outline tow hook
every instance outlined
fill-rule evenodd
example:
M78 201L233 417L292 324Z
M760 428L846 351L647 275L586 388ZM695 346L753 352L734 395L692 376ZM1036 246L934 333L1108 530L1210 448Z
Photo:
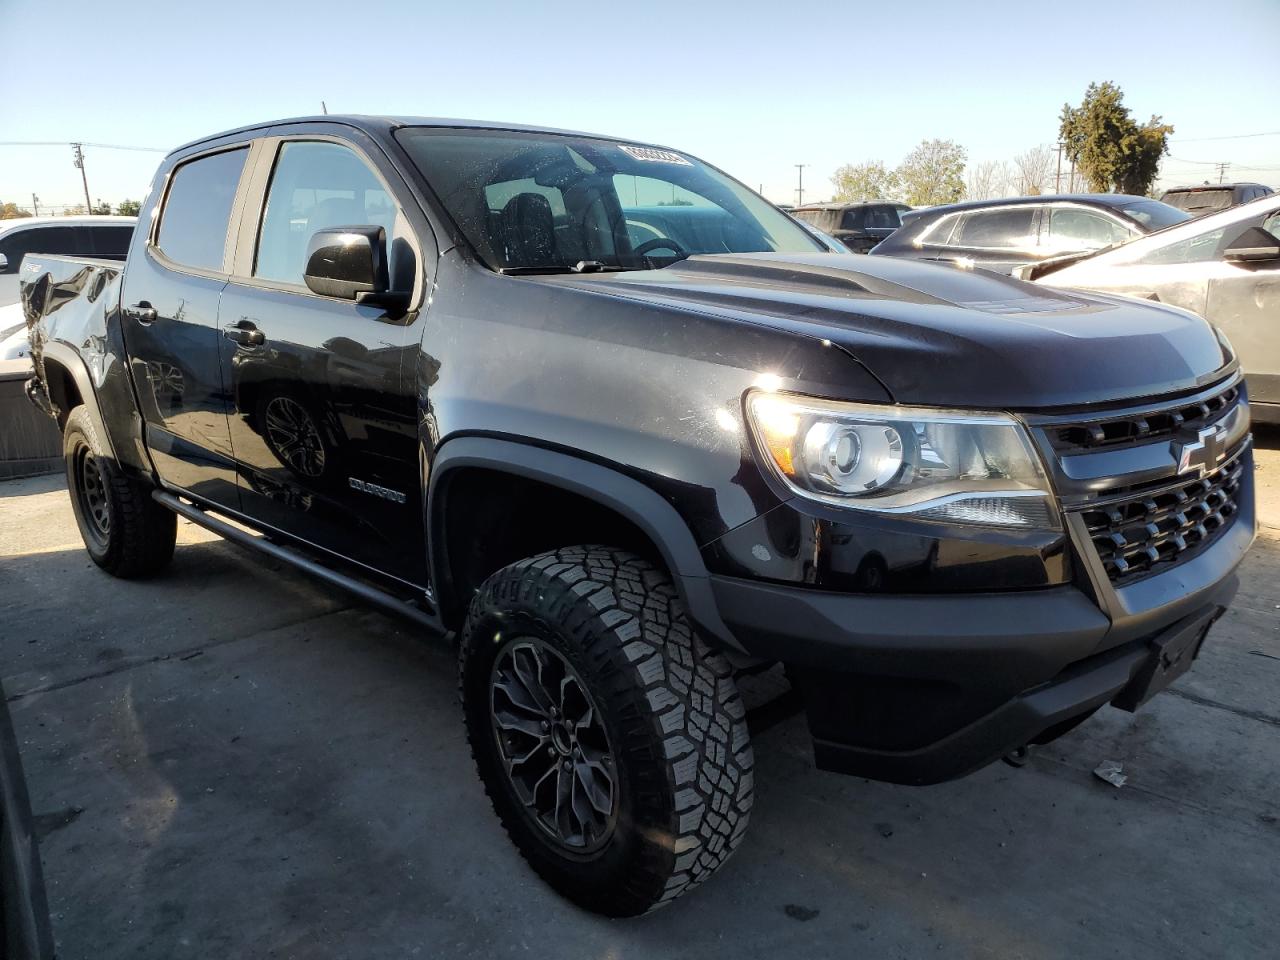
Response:
M1032 748L1030 743L1017 748L1004 755L1002 761L1012 767L1019 768L1024 767L1030 760Z

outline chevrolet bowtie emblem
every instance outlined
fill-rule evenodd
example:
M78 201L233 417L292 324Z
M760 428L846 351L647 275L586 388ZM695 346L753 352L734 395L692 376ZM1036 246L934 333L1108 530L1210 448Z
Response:
M1171 451L1178 464L1178 474L1184 474L1193 472L1202 477L1216 466L1225 457L1227 429L1220 424L1199 430L1195 440L1175 440L1171 445Z

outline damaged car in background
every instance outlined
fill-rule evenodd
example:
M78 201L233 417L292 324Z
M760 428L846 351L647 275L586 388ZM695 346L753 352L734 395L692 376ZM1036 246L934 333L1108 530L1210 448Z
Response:
M1049 286L1127 295L1184 308L1202 316L1231 339L1248 379L1254 420L1280 423L1280 196L1271 193L1258 200L1206 216L1098 254L1065 257L1022 268L1014 275Z
M573 903L614 917L646 913L706 882L742 842L754 799L753 754L738 677L782 662L803 701L820 769L907 784L939 783L1058 737L1108 704L1133 711L1187 671L1236 591L1236 569L1256 533L1248 390L1229 342L1198 317L1162 304L1051 289L950 265L837 254L751 190L693 156L664 147L566 131L436 119L326 116L264 123L212 135L174 150L161 162L126 260L28 255L21 274L35 370L28 394L62 429L70 502L90 559L115 577L159 577L173 558L177 515L419 624L425 636L457 632L461 712L481 779L500 821L533 870Z

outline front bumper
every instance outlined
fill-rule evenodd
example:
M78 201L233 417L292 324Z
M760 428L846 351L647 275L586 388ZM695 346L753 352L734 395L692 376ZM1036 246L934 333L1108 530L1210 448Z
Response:
M1133 709L1152 686L1156 663L1172 641L1188 641L1197 653L1200 639L1237 592L1236 569L1256 534L1251 475L1236 520L1202 551L1167 571L1102 595L1096 580L1037 590L937 595L840 593L730 577L712 577L711 586L721 617L741 646L754 656L784 662L803 696L819 768L901 783L933 783L961 776L1029 743L1046 740L1109 701Z

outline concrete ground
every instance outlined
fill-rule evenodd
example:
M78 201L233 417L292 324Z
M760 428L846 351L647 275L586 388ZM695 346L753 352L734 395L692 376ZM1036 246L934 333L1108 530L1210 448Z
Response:
M456 706L452 648L274 564L222 543L184 521L170 575L146 585L115 581L93 568L81 546L60 478L0 483L0 661L37 818L55 935L62 960L122 957L540 957L573 958L718 957L1275 957L1280 930L1280 433L1261 437L1262 531L1243 569L1243 590L1190 674L1134 716L1108 709L1016 770L997 764L963 781L929 788L897 787L815 772L801 716L787 719L756 736L757 802L747 842L711 884L656 915L625 923L588 916L555 897L525 866L501 832L475 777ZM1122 761L1129 783L1117 790L1090 772L1103 760Z

